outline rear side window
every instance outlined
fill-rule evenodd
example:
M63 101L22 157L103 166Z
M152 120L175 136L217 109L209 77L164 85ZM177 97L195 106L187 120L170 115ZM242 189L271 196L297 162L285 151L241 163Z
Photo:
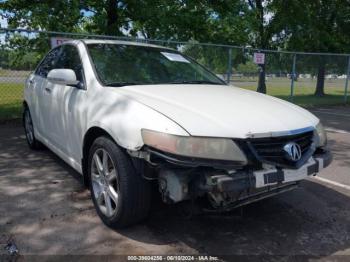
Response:
M57 47L49 52L37 69L35 72L35 74L40 76L46 78L49 71L55 68L56 62L59 56L61 49L61 47Z

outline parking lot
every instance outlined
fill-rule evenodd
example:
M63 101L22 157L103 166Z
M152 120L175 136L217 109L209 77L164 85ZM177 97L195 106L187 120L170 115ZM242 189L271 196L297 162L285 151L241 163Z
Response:
M335 255L350 255L350 107L325 107L311 109L322 120L328 131L329 143L334 155L334 160L330 167L320 173L318 178L311 178L303 182L299 189L242 208L230 213L219 215L197 215L189 218L176 206L155 205L147 221L131 228L114 231L103 225L95 212L88 192L83 186L80 176L57 157L47 149L39 152L30 151L25 143L23 131L19 124L1 125L0 130L0 254L6 254L4 247L9 240L16 244L20 255L68 255L123 255L210 254L225 259L227 255L306 255L316 258L323 258Z

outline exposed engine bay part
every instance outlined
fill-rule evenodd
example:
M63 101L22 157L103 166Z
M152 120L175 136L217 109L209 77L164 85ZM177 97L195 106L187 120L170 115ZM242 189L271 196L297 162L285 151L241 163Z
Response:
M213 208L224 208L229 205L235 202L243 192L252 187L249 177L249 173L239 174L241 173L227 174L222 172L217 174L213 174L209 173L205 174L205 184L204 186L207 190L207 195L209 202Z
M302 167L298 169L287 169L275 167L264 163L260 169L255 169L252 167L243 167L235 169L230 169L201 166L180 166L165 159L159 158L152 158L152 153L144 151L142 152L128 152L133 156L133 161L134 165L140 174L147 180L154 180L158 182L158 186L162 199L166 203L177 203L185 200L189 200L193 201L198 198L204 199L210 206L210 210L215 211L229 210L243 205L296 188L299 181L307 177L316 173L321 169L329 164L331 160L331 155L326 152L320 157L316 154Z
M209 197L209 201L213 209L206 209L202 211L209 212L224 212L250 204L270 197L286 192L293 190L299 187L299 182L294 182L278 186L270 187L263 190L259 190L256 192L251 192L238 197L234 201L230 203L226 201L222 202L222 196L214 196L217 198L212 198L213 196L210 192Z
M210 170L210 171L205 170L194 172L189 172L189 170L183 169L161 169L159 173L159 190L162 195L163 201L170 203L174 203L189 199L192 197L202 196L206 194L210 194L212 199L216 199L216 202L215 206L222 205L222 202L231 203L239 195L241 191L251 187L249 180L245 172L244 176L237 174L228 174L223 171Z
M195 199L199 197L205 197L210 205L210 211L225 211L257 201L261 199L294 189L299 184L296 182L288 183L262 188L256 188L253 173L243 171L230 174L224 171L212 170L199 170L192 172L187 169L164 169L160 170L158 178L159 186L159 190L162 196L163 201L167 203L177 203L184 200Z
M219 172L211 173L213 172L209 172L205 174L205 183L204 187L208 189L212 192L220 193L225 192L238 192L250 187L251 186L249 178L249 173L239 174L241 173L228 174L224 172Z
M182 172L180 171L176 172L175 170L167 169L162 169L159 173L159 190L162 196L163 201L167 203L175 203L189 198L189 181L190 177L187 172Z

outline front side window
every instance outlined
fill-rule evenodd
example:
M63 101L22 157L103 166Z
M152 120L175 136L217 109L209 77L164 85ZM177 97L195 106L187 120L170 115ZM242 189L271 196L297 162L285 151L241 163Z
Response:
M105 85L115 86L145 84L199 84L203 83L208 84L226 84L213 74L192 60L175 51L171 50L144 46L138 46L119 44L88 44L88 50L99 79Z
M71 69L75 72L78 82L79 80L82 84L83 82L83 69L81 60L78 51L76 47L72 45L63 45L62 47L62 51L59 56L59 57L55 66L55 68L60 69L60 68L65 69Z

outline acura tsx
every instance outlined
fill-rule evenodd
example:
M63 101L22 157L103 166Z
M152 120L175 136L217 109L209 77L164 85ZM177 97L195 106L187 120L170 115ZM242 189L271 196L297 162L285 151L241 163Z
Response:
M162 200L166 203L176 203L189 200L205 203L205 209L213 211L225 211L296 188L301 180L317 173L330 164L332 157L327 147L326 134L318 118L304 109L280 99L228 85L222 80L189 57L173 49L152 45L122 41L100 40L72 40L52 49L28 78L24 92L24 107L23 120L27 142L30 148L37 149L44 145L54 152L84 177L84 182L90 189L93 202L99 216L106 225L114 228L127 226L139 222L147 216L150 207L153 185L157 187Z

